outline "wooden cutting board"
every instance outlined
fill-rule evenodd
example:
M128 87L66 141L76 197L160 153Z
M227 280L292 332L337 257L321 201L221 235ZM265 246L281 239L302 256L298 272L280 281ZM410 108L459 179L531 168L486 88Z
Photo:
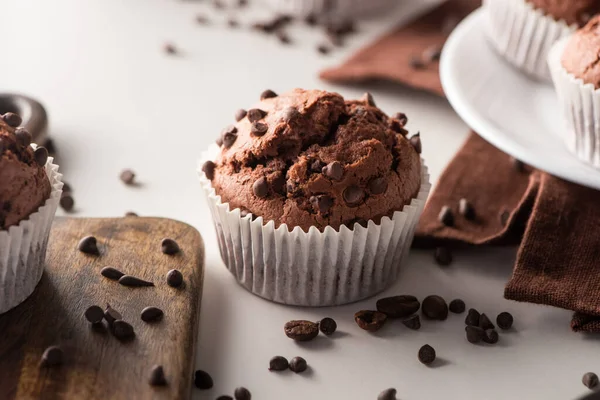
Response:
M204 246L200 234L191 226L173 220L154 218L128 217L112 219L55 219L46 259L46 270L33 295L19 306L0 316L0 399L88 400L105 399L189 399L193 383L193 367L204 272ZM122 314L124 320L133 325L137 336L130 342L121 342L105 329L94 329L83 315L88 306L95 305L105 307L107 303ZM155 283L156 287L125 287L100 275L103 266L113 266L124 272ZM41 368L39 364L42 353L49 345L60 345L65 351L65 365L53 368ZM94 235L98 240L100 256L85 255L77 250L78 240L87 235ZM166 387L152 387L147 383L151 368L156 364L163 365L168 383ZM151 324L141 321L140 311L147 306L160 307L165 313L162 321ZM174 238L183 250L179 255L169 256L161 253L161 240L166 237ZM166 274L171 269L179 269L184 275L184 287L176 289L166 285Z

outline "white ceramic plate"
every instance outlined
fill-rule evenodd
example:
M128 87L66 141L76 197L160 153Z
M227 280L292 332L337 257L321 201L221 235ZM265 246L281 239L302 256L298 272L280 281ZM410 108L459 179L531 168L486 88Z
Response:
M443 50L440 68L442 84L449 102L462 119L474 130L499 149L532 166L558 177L589 187L600 189L600 172L578 160L567 148L560 134L565 127L565 123L560 114L557 98L551 85L533 80L507 63L495 52L487 41L484 30L485 18L483 11L479 9L463 20L450 36Z

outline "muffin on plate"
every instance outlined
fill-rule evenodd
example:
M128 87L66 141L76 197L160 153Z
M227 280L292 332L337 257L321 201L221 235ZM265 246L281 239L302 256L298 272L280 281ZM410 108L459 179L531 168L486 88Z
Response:
M51 225L59 200L62 189L61 177L44 147L31 147L31 134L24 128L19 127L22 118L10 112L0 116L0 313L5 312L24 301L33 291L42 275L47 243Z
M200 176L212 213L224 262L241 284L254 293L271 300L288 304L321 306L347 303L375 294L391 284L397 275L400 262L407 251L430 187L426 168L420 160L420 142L418 134L407 139L406 118L402 113L390 118L375 106L372 96L367 93L361 101L346 101L339 94L322 91L297 89L281 95L266 90L259 103L247 110L239 110L236 114L237 123L226 128L215 146L202 155Z
M600 0L592 0L559 1L554 0L484 0L484 8L488 22L487 27L487 33L491 43L500 54L513 65L535 78L546 81L550 80L550 73L546 62L550 49L554 43L564 37L568 36L579 27L584 25L593 16L600 11Z
M600 15L594 17L582 28L576 31L570 38L566 38L556 43L553 47L548 58L548 62L558 97L560 106L567 122L567 128L565 132L565 139L569 148L582 160L600 169L600 67L598 63L598 54L600 54Z

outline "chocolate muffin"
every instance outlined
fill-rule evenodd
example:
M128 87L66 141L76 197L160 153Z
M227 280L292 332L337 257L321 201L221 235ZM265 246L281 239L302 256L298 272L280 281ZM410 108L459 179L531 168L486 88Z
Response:
M324 91L296 89L281 95L270 92L261 96L262 100L246 112L236 112L237 123L226 128L218 141L221 151L215 163L209 162L203 168L216 192L232 209L239 208L244 212L263 217L265 223L272 220L276 227L286 223L290 230L297 226L306 231L312 226L322 230L329 225L336 230L344 224L352 227L354 223L372 220L377 223L384 217L401 210L418 194L421 184L420 142L417 135L409 141L404 125L407 118L403 115L389 117L376 106L372 97L367 94L361 101L348 101L338 94Z
M596 14L600 11L600 0L572 0L568 1L562 0L527 0L534 8L542 10L545 14L550 15L557 20L563 20L569 25L575 24L579 26L583 26Z
M0 230L5 230L25 219L43 205L50 195L51 189L50 183L44 167L47 159L47 151L44 156L44 150L40 150L35 156L34 151L30 145L31 135L23 128L19 128L20 119L16 114L6 113L0 120Z
M600 88L600 65L598 65L598 55L600 52L600 16L594 16L585 26L574 33L567 42L561 57L561 63L568 73L573 75L575 78L580 79L586 84L593 84L596 89Z

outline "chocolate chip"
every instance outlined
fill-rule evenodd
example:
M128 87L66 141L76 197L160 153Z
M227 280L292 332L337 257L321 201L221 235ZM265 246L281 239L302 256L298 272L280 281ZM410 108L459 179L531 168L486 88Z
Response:
M335 320L331 318L327 317L321 320L318 325L319 325L319 330L324 334L328 336L332 335L337 329L337 324Z
M208 373L202 370L196 370L194 374L194 384L196 388L204 390L211 389L214 385L214 383L212 377Z
M479 325L480 313L476 310L472 308L468 310L468 313L465 319L465 324L469 326L477 326Z
M32 136L28 130L24 128L17 128L15 131L15 136L17 144L21 147L26 147L30 145L32 141Z
M141 319L145 322L154 322L158 321L162 319L164 315L164 312L160 309L156 307L150 306L151 307L146 307L142 310L141 315Z
M362 310L354 314L355 321L360 328L368 331L373 332L378 331L386 323L387 317L385 314L378 311Z
M91 305L93 306L88 307L84 313L85 318L92 324L99 323L103 320L104 316L104 312L101 307L100 307L96 305Z
M129 211L125 213L125 217L138 217L138 214L134 212L130 211Z
M122 319L122 315L108 304L105 310L104 311L104 318L111 326L116 320L120 320Z
M161 249L162 253L168 255L172 255L176 254L180 252L180 248L177 242L174 240L170 238L164 238L161 242Z
M485 335L485 334L484 330L479 327L475 326L468 325L465 329L466 333L466 337L469 342L475 344L476 344L482 341Z
M448 306L446 302L442 297L435 295L430 295L423 300L421 309L423 313L427 318L437 320L445 320L448 315Z
M197 14L195 19L196 23L203 25L204 25L209 23L209 19L204 15L201 14Z
M174 55L178 53L178 51L176 47L173 43L166 43L163 45L163 49L165 52L166 53L170 55Z
M239 27L239 22L234 18L229 18L228 17L227 22L228 27L232 28L236 28Z
M178 270L176 269L172 269L167 273L166 280L168 285L175 288L179 288L183 283L183 277L182 273Z
M408 120L408 119L405 113L397 112L399 113L394 114L393 118L399 121L402 127L403 127L407 124Z
M510 218L510 212L507 210L503 210L503 211L500 215L500 222L503 227L507 226L508 223Z
M234 125L227 125L222 131L222 135L224 135L228 133L232 133L234 134L238 132L238 130L236 126Z
M507 330L512 328L514 320L512 315L510 313L506 312L502 312L497 316L496 320L497 324L500 329Z
M71 187L68 183L63 181L63 193L67 192L70 193L72 192L72 188Z
M269 186L267 181L265 177L261 177L255 181L253 185L253 192L255 196L261 198L265 198L268 196L269 190Z
M372 195L376 195L384 193L386 191L388 184L387 179L383 177L377 177L379 178L375 178L370 181L368 187L369 187L369 191Z
M410 144L412 145L417 154L421 154L422 152L422 146L420 137L420 133L415 133L409 140Z
M454 225L454 216L452 211L450 207L448 206L443 206L438 216L438 220L444 225L450 227Z
M284 109L281 114L281 119L286 122L289 123L298 117L300 114L298 110L294 107L290 106Z
M373 107L376 107L376 104L373 97L371 93L367 92L362 96L361 100L366 104Z
M330 53L331 49L329 46L322 44L317 46L317 51L321 54L326 55Z
M337 161L335 161L328 164L322 169L322 173L329 178L333 180L338 181L342 180L344 172L344 168L342 164Z
M390 318L403 318L411 315L418 311L420 307L420 303L416 297L411 295L400 295L398 296L388 297L377 300L376 305L377 310L385 314Z
M118 283L124 286L131 287L145 287L154 286L153 282L146 281L137 277L129 275L125 275L120 278L119 277Z
M378 395L377 400L396 400L396 398L397 390L393 388L390 388L383 391Z
M220 147L223 145L223 136L221 135L216 139L215 143Z
M237 387L234 392L234 396L235 400L251 400L251 394L249 390L247 388L243 387Z
M365 196L365 191L357 185L351 185L345 189L343 193L343 198L347 205L353 207L351 206L356 206L360 204L363 200Z
M289 368L289 364L288 360L284 357L280 356L276 356L272 358L271 359L269 363L269 370L272 371L283 371L288 369Z
M479 327L483 329L483 330L494 329L495 327L494 325L489 318L485 313L483 313L480 315L479 322Z
M69 192L63 192L59 201L59 204L63 210L67 212L71 212L73 210L75 202L73 197L72 196Z
M260 96L260 100L262 100L277 97L278 95L273 91L269 89L268 89L264 91L263 91Z
M598 376L594 373L592 372L588 372L583 375L582 380L583 385L590 389L591 389L595 388L598 384L599 380Z
M117 339L122 340L132 339L135 335L134 329L133 329L132 325L120 319L113 321L112 330L113 334Z
M35 151L34 152L34 158L37 164L42 167L46 165L48 158L48 152L46 148L44 147L37 147Z
M62 349L58 346L49 346L44 352L41 359L40 365L43 367L50 367L59 366L63 364L64 360L64 353Z
M313 339L318 335L319 331L319 325L313 322L304 320L295 320L287 322L284 326L284 331L286 336L296 341L309 341Z
M22 124L22 118L17 114L10 112L5 113L1 116L5 123L11 127L15 128Z
M223 1L221 0L213 0L213 5L216 9L220 10L225 8L225 5Z
M310 164L310 171L314 173L318 173L322 172L324 165L319 159L312 161Z
M289 36L283 31L277 31L276 34L276 36L280 43L285 44L290 44L291 42L291 40Z
M420 57L414 56L409 60L409 64L412 69L417 70L421 70L425 68L426 66L424 62L422 61Z
M328 195L318 195L316 196L311 196L309 200L312 205L319 213L324 215L327 214L333 205L334 201L333 198Z
M78 250L84 253L88 254L99 255L99 251L97 245L97 241L95 237L93 236L86 236L79 241L78 246Z
M468 220L474 220L476 216L474 207L473 206L467 199L463 198L462 197L459 201L459 213Z
M265 117L267 113L263 110L254 108L255 109L252 109L248 110L247 115L249 121L251 122L255 122L260 120Z
M424 60L429 63L435 62L440 60L441 52L441 47L438 45L433 45L424 50L423 55L423 60Z
M235 113L235 120L238 122L243 119L247 115L247 111L243 109L238 109Z
M496 344L499 340L499 335L497 331L493 329L487 329L489 330L485 330L484 335L482 339L485 343L492 344Z
M126 169L122 171L120 175L120 179L124 184L128 185L132 185L134 182L135 178L135 174L132 170L128 169Z
M152 386L163 386L167 385L166 376L165 378L164 368L160 365L156 365L152 367L149 378L149 384Z
M113 280L118 281L121 277L125 275L124 273L120 271L113 267L107 266L103 268L102 268L100 272L102 276L103 276L111 280Z
M431 364L436 358L436 354L435 349L431 346L427 344L426 344L419 349L418 356L419 361L424 364L427 365Z
M268 126L264 123L260 122L253 122L251 126L251 133L255 136L260 137L264 135L267 131L268 130Z
M318 16L315 14L313 13L309 13L304 19L304 21L307 25L312 26L316 26L318 23Z
M205 173L206 178L212 181L214 178L214 174L216 166L214 162L209 160L204 163L202 167L202 171Z
M290 360L289 364L289 368L292 372L297 373L301 373L307 370L308 366L306 361L304 358L300 357L295 357Z
M398 120L392 119L390 121L390 127L393 131L402 135L402 136L406 136L408 133L409 132L405 129L403 127Z
M406 326L408 328L412 330L419 330L421 327L421 323L419 315L415 314L403 320L402 319L402 324Z
M445 247L437 247L435 250L434 255L434 259L438 265L443 266L447 266L451 264L453 259L452 254L449 248Z
M466 310L466 306L464 301L460 299L453 299L449 304L449 311L456 314L460 314L464 312Z
M237 138L237 134L234 132L227 132L222 134L222 141L223 145L226 149L232 147L235 142Z

